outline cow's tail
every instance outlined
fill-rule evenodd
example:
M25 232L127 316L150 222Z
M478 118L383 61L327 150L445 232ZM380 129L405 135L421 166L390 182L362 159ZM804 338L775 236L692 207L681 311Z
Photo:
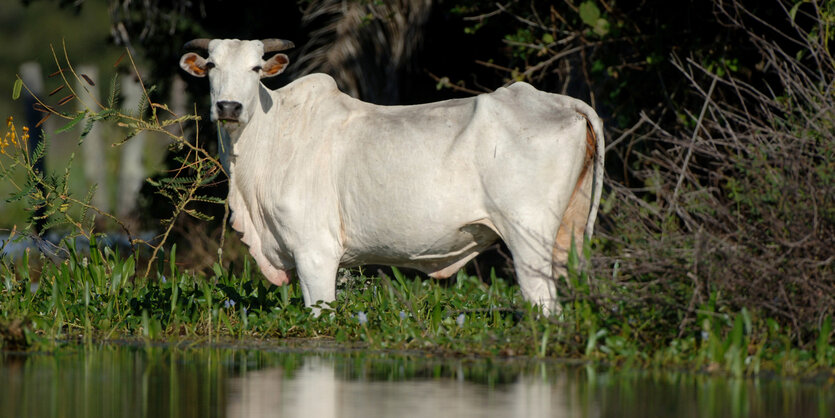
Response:
M588 126L586 142L587 150L587 156L592 159L592 170L593 172L591 198L590 206L585 231L586 238L590 239L592 235L602 193L604 174L604 165L605 145L603 125L601 120L593 109L585 103L578 101L579 102L575 108L577 112L583 115L587 122Z

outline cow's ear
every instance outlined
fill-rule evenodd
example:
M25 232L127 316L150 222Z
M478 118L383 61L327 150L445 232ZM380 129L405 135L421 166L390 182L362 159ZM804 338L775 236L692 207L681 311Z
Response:
M180 63L181 68L190 74L197 77L205 77L208 71L206 64L207 63L206 59L192 52L184 54L181 58Z
M262 78L272 77L279 74L283 72L289 62L289 58L284 54L277 54L272 57L264 62L260 73Z

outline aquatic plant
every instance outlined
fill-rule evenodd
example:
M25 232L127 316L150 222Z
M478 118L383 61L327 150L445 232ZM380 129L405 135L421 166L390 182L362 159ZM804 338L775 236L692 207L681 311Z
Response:
M56 265L41 254L31 258L28 251L18 264L5 259L0 263L0 343L4 349L53 350L69 343L130 339L142 341L186 341L205 344L232 339L277 343L286 338L328 339L349 346L380 350L422 350L442 355L515 356L576 358L601 362L617 367L650 367L673 366L741 376L763 373L808 374L828 370L835 366L835 352L829 340L831 321L823 322L814 353L793 345L789 332L770 319L759 318L745 310L736 313L718 312L711 303L700 308L701 337L675 337L677 330L652 327L653 308L624 313L580 297L566 303L562 318L546 317L523 300L516 286L490 272L490 285L461 271L452 283L408 277L397 269L369 276L360 270L343 271L347 279L340 287L337 301L316 319L303 305L298 283L277 287L268 285L246 258L238 274L215 263L212 274L204 275L179 269L175 245L147 276L137 271L136 258L96 244L95 236L88 248L76 248L72 241L65 242L69 258Z

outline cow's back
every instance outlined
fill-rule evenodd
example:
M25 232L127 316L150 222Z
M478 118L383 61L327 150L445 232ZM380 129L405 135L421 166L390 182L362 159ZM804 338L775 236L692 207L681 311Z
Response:
M525 84L517 84L488 95L416 106L374 106L345 97L340 107L351 113L333 144L337 192L345 239L346 258L357 262L394 263L398 259L455 258L455 254L466 254L465 248L481 245L498 237L489 219L509 204L524 201L539 205L556 203L553 190L567 187L568 179L559 179L557 174L573 157L560 157L560 149L567 149L566 138L584 138L585 123L580 115L558 96L540 92ZM559 136L559 132L576 134Z

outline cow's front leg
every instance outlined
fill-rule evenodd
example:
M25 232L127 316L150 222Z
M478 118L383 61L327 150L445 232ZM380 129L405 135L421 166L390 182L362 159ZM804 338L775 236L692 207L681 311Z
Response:
M321 301L329 304L335 300L335 295L336 275L340 259L319 251L304 251L296 254L295 258L296 268L304 298L305 306L312 308L314 316L319 316L320 312L320 308L312 306Z

